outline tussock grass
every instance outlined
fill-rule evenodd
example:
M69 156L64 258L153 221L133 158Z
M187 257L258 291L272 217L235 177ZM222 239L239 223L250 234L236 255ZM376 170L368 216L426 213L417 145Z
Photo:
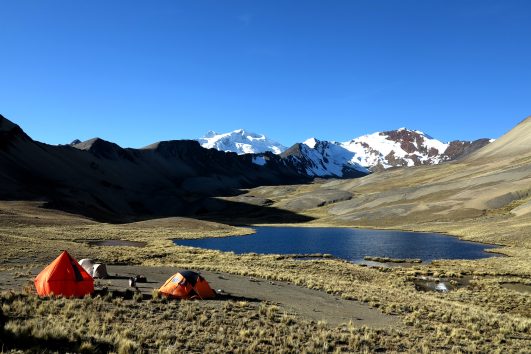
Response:
M276 305L262 303L257 306L249 303L228 301L222 307L212 302L176 301L163 302L149 301L139 304L132 300L125 300L120 302L108 301L101 297L80 299L40 299L32 295L16 293L1 293L0 298L8 320L2 339L10 338L14 340L4 342L4 350L44 350L43 343L54 343L49 349L53 351L61 345L71 351L99 352L112 351L120 353L154 350L166 352L284 352L359 351L371 351L386 346L390 349L399 349L393 345L412 345L396 331L385 331L345 326L332 329L321 323L305 321L285 313L281 313ZM167 312L171 312L171 318L164 317Z
M211 270L281 281L285 281L334 294L343 298L361 301L385 313L399 316L403 325L391 330L356 327L352 323L334 327L324 323L314 323L288 313L275 304L225 301L171 301L155 296L149 301L134 296L129 300L108 295L83 299L38 299L31 292L5 292L0 295L1 309L7 318L3 340L8 336L15 339L6 350L29 350L34 346L46 346L52 351L58 344L72 351L138 351L154 350L162 352L202 351L211 352L338 352L408 351L413 352L524 352L528 349L531 328L529 296L500 286L503 282L519 282L527 285L531 280L530 249L513 245L496 250L510 256L471 261L438 261L430 265L416 265L406 268L369 268L330 258L300 261L289 257L251 254L239 255L172 245L171 238L182 237L218 236L249 233L248 229L181 219L171 221L115 225L84 222L77 224L69 218L66 223L57 219L37 224L18 220L16 227L0 222L0 250L1 268L30 280L29 270L49 263L63 249L69 249L77 259L90 257L102 262L118 264L167 265L182 268ZM466 287L445 294L417 292L410 278L420 275L470 280ZM91 247L82 241L94 239L121 239L146 242L146 247ZM472 228L475 236L481 229Z

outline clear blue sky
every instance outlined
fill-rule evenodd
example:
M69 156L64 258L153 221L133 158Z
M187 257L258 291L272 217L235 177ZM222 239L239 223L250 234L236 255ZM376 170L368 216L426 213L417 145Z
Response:
M342 141L370 132L406 127L422 130L441 140L498 137L531 113L531 1L485 0L302 1L274 0L221 1L69 0L15 0L0 2L0 113L19 124L35 139L53 144L98 136L126 147L140 147L159 140L200 137L209 130L222 132L242 128L265 134L287 145L311 137Z

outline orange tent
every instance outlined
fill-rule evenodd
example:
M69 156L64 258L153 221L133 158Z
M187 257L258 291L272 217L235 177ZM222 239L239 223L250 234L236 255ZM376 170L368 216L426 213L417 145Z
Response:
M93 279L74 258L69 255L67 251L63 251L60 255L37 276L34 281L38 295L43 296L52 296L52 295L68 297L81 297L90 294L94 291L94 283Z
M184 270L185 271L180 271L168 279L159 290L160 294L171 298L186 299L200 298L201 299L209 299L215 297L215 293L211 288L206 280L202 276L197 273L192 271Z

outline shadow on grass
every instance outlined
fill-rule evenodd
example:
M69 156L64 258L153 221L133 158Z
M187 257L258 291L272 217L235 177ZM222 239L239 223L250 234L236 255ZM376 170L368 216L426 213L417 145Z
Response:
M210 208L200 209L194 214L190 216L198 219L217 222L238 226L246 226L254 224L269 224L274 223L279 224L306 223L315 219L309 216L299 214L291 211L269 206L256 205L220 199L212 198L204 202Z
M105 288L95 290L91 297L99 296L103 297L108 296L113 299L118 298L126 300L135 300L140 301L153 300L154 298L152 294L141 293L141 292L130 289L120 290L109 290ZM184 300L161 297L156 298L164 301L192 301L196 300L209 301L243 301L255 303L262 301L257 298L246 297L242 296L237 296L227 293L221 292L216 292L216 297L212 299L199 299L201 298L183 299Z
M265 205L259 205L233 201L215 197L204 197L191 200L181 207L177 208L165 208L161 205L176 204L184 204L182 199L169 196L160 206L146 205L150 204L148 200L137 201L134 208L136 212L130 213L114 210L109 207L104 208L91 206L82 207L56 201L45 203L44 208L56 209L89 217L97 221L121 224L140 221L144 221L178 216L222 223L230 225L244 226L254 224L283 224L304 223L314 220L314 218L287 210Z
M216 298L212 300L229 301L243 301L253 303L257 303L263 301L257 298L253 298L241 296L235 296L230 294L222 293L217 293Z

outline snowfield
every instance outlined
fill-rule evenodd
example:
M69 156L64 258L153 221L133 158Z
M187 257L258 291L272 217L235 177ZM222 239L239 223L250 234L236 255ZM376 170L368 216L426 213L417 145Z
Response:
M264 136L241 129L222 134L210 132L204 137L198 140L203 147L234 152L240 154L260 154L268 151L288 159L297 165L297 169L304 172L310 176L321 177L345 177L356 171L363 173L394 167L411 166L426 164L437 164L451 159L474 142L467 142L457 141L450 143L445 143L431 137L421 131L404 128L364 135L345 142L325 141L311 138L288 149L281 144ZM263 156L254 156L253 163L264 166L267 162Z
M279 154L286 150L286 147L262 135L250 132L243 129L239 129L228 133L220 134L210 131L203 138L197 139L204 148L212 149L212 148L223 151L234 152L238 154L243 154L262 153L267 151L271 151L275 154Z
M443 155L450 144L434 139L420 131L405 129L407 128L400 128L395 132L405 132L417 138L413 143L418 151L411 153L406 152L402 146L402 142L390 139L389 135L379 132L363 136L338 144L356 155L358 161L361 165L369 168L380 165L384 168L388 168L393 167L389 160L388 156L393 155L395 159L403 159L407 164L407 166L414 166L415 162L411 156L415 156L423 163L437 164L443 161ZM436 150L436 155L430 157L428 152L432 149Z

